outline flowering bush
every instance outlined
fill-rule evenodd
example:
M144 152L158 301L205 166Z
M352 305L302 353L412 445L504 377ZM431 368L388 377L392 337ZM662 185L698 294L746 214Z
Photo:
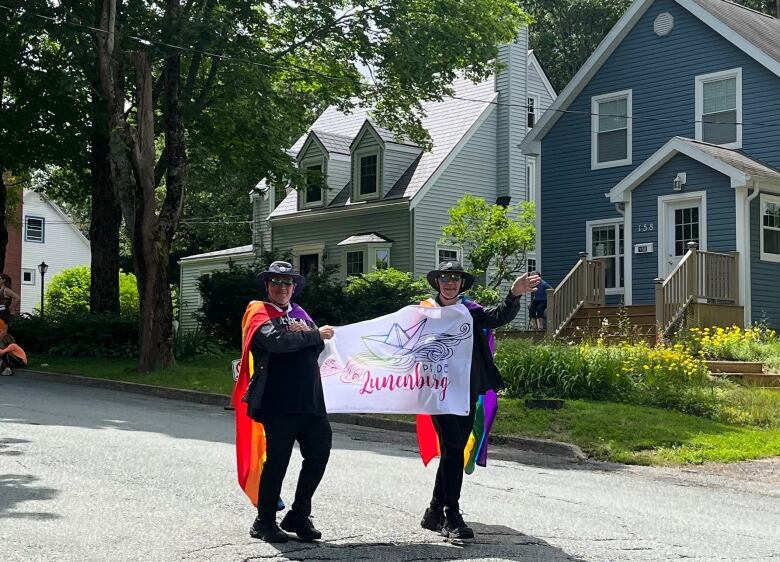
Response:
M720 327L704 328L692 327L683 334L679 341L692 355L705 359L738 360L746 361L755 360L762 360L772 353L772 347L777 346L780 342L775 331L761 326L756 326L746 329L736 326L726 328Z
M508 395L518 397L530 395L549 396L572 399L588 399L611 400L666 407L692 413L706 413L707 408L701 406L701 393L711 390L713 384L702 361L691 356L682 345L652 348L643 343L608 346L601 341L571 345L549 343L532 345L524 342L506 340L501 343L495 360L505 379Z

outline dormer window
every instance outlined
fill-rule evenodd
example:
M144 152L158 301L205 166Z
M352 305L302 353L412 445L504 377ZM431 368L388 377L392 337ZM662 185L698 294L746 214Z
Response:
M304 198L303 207L311 207L320 206L323 201L323 193L324 173L322 163L305 166L306 178L306 184L304 190Z
M359 193L361 196L366 195L375 195L377 192L378 180L377 182L378 160L378 154L372 154L371 155L361 156L360 161Z

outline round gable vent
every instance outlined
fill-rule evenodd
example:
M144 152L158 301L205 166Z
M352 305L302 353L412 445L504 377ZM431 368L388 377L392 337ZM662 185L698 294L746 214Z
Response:
M659 14L654 21L654 26L653 26L655 34L661 37L666 36L670 34L674 27L674 18L669 12L664 12Z

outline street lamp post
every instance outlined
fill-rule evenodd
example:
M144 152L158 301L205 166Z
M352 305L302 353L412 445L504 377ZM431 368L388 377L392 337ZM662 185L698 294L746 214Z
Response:
M41 288L40 308L41 312L41 319L43 320L45 319L44 312L44 283L45 275L48 269L48 265L43 260L38 266L38 270L40 274Z

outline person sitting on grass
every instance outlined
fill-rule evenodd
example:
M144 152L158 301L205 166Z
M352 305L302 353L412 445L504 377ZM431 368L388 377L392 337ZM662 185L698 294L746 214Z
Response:
M15 341L11 335L6 333L0 336L0 376L9 376L13 375L13 368L23 367L27 366L27 357L24 351Z

